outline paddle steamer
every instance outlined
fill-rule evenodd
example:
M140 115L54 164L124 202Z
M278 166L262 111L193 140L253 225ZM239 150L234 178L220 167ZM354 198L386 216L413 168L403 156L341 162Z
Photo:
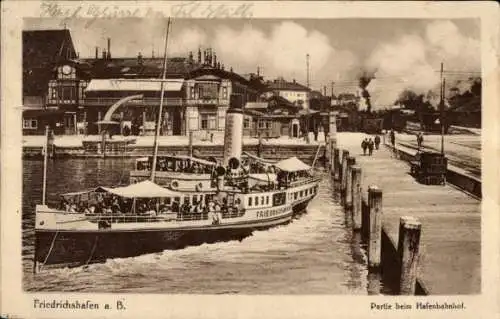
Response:
M242 163L243 112L241 96L232 95L230 106L226 114L223 163L187 157L158 157L156 140L154 158L140 160L145 166L140 169L151 174L151 179L132 178L130 185L119 187L97 187L93 189L61 195L62 201L60 207L52 208L45 205L45 177L43 204L36 206L34 272L46 266L79 266L114 258L130 257L193 245L230 240L241 240L255 231L289 223L293 217L304 211L309 201L317 195L320 178L314 175L314 169L294 157L278 162L271 162L250 156Z

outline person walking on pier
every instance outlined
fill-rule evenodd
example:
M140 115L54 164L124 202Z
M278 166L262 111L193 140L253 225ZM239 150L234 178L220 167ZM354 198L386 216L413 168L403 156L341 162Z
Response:
M366 155L366 151L368 146L368 142L366 138L362 141L361 146L363 151L363 155Z
M373 140L370 138L368 142L368 146L369 156L371 156L373 154L374 144Z
M421 146L422 148L423 140L423 136L422 132L419 132L417 136L418 151L420 151Z
M390 135L391 144L394 150L395 147L395 134L393 129L391 129L390 134Z
M375 144L375 149L377 150L379 149L380 141L380 136L378 135L376 135L374 140Z

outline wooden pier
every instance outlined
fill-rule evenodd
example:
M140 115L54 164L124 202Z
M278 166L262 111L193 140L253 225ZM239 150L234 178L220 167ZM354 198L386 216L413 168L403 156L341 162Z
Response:
M392 272L396 269L399 282L396 289L401 294L429 294L433 295L476 294L481 292L481 203L479 199L449 185L439 186L419 184L410 174L410 166L388 147L383 146L371 156L363 156L359 143L351 145L338 144L339 152L347 151L350 156L355 157L356 170L361 169L363 173L355 173L355 186L361 174L361 192L363 212L361 233L367 238L370 265L380 269L384 272ZM368 197L368 188L374 193L381 192L379 202ZM381 236L377 235L378 218L382 219ZM370 247L370 238L375 241L375 246ZM338 184L345 183L341 175ZM339 162L333 165L343 165ZM392 270L388 270L390 264ZM378 237L382 238L377 242Z

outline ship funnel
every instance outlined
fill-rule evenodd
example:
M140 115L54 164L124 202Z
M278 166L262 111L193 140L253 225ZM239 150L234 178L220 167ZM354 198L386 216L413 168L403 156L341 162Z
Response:
M243 96L240 94L231 94L229 108L226 113L225 127L224 144L223 163L224 167L227 167L231 159L231 163L240 162L241 159L243 139Z

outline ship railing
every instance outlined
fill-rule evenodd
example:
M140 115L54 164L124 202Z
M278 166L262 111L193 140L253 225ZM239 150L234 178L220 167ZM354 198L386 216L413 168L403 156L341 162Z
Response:
M190 212L188 213L170 213L155 215L109 215L87 214L86 216L88 220L92 222L107 221L111 223L121 223L144 222L154 222L177 221L184 221L209 220L209 212L198 213L194 213ZM240 210L232 209L232 210L221 212L222 218L224 219L241 217L245 214L245 210Z
M290 181L284 185L287 187L296 187L308 184L318 179L314 177L308 177L310 178L303 179L296 181Z

